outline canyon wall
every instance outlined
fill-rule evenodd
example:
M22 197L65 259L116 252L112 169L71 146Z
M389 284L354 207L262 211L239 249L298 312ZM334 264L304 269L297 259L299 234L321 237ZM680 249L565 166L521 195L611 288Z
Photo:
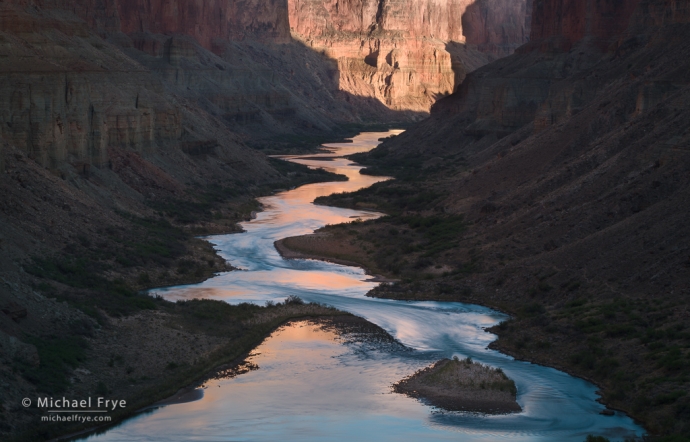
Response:
M287 26L287 4L278 2L241 1L233 2L129 2L12 0L0 4L0 136L43 165L55 171L109 166L109 150L122 147L149 156L202 143L212 152L238 149L237 141L303 131L328 131L338 123L391 118L393 114L382 105L358 102L357 97L339 97L336 83L337 69L329 59L291 40Z
M241 40L248 38L264 41L286 43L290 38L287 10L285 0L175 0L171 1L155 0L118 0L118 9L121 22L121 30L128 34L151 32L155 34L184 34L194 38L207 49L212 49L214 41Z
M641 0L612 0L594 1L572 0L535 0L533 6L533 17L531 35L531 40L536 41L551 38L561 39L566 48L586 37L598 40L604 45L608 39L621 34L629 27L631 17Z
M91 31L87 23L69 10L1 7L0 56L0 136L40 164L60 174L76 171L82 173L90 167L109 167L112 149L128 149L145 156L180 149L190 143L220 139L212 148L234 156L238 154L237 138L229 135L218 136L222 123L213 119L229 113L256 112L251 101L238 96L239 83L231 81L230 65L218 58L210 69L206 67L206 81L197 80L194 94L189 84L182 86L165 80L167 74L172 71L181 84L186 67L198 73L202 58L214 57L193 41L168 37L164 39L166 51L156 59L132 50L131 43L125 41L125 48L110 43ZM266 80L266 74L258 69L251 73L253 81L243 80L245 92L264 102L263 111L281 111L288 107L288 94ZM207 84L215 78L217 82L215 97L236 96L236 106L226 105L224 114L220 111L203 113L203 107L190 105L195 100L203 99L202 89L213 89ZM96 14L93 19L99 21L104 16ZM132 57L138 54L143 58L139 60Z
M606 405L633 413L651 433L690 435L689 400L665 404L651 400L679 387L681 370L664 372L670 376L648 388L659 367L643 365L659 353L645 342L581 326L592 318L591 311L572 317L575 300L606 304L613 300L669 300L669 313L659 323L631 320L624 325L640 335L675 321L685 328L689 315L680 313L690 300L690 225L686 219L690 208L690 75L690 2L670 0L538 0L534 2L532 40L515 53L470 73L457 92L435 104L430 117L374 150L366 159L374 170L401 177L416 176L424 183L423 194L443 194L418 211L462 215L469 228L452 249L458 258L424 263L430 269L456 265L458 270L480 256L480 268L461 280L468 286L451 289L454 277L433 276L437 284L426 289L432 299L482 302L512 309L521 319L498 332L509 338L502 345L516 356L567 368L574 373L597 381ZM621 362L617 374L602 368L606 362L583 363L582 355L591 353L592 347L581 336L596 336L608 357ZM389 196L417 190L393 179L369 194L359 193L354 201L377 202ZM520 313L529 302L546 313L543 321ZM389 296L420 296L418 287L391 289ZM603 317L603 322L621 327L625 320ZM617 379L623 371L628 376L622 384ZM449 297L464 290L471 295ZM559 323L556 318L572 318Z
M535 130L541 130L571 117L581 111L607 83L607 74L595 73L605 53L613 53L617 57L645 43L650 28L664 24L680 23L687 14L687 8L672 0L613 0L591 1L559 0L536 0L533 4L530 42L517 50L518 55L499 60L489 71L481 69L467 79L456 95L436 106L439 112L463 114L473 122L464 131L479 136L493 134L504 136L529 123L533 123ZM650 96L665 96L667 89L664 85L647 85L640 98L643 107L654 101ZM576 78L577 74L588 72L586 78ZM577 55L567 54L577 47Z
M321 51L338 62L340 89L356 95L375 97L392 109L426 111L439 98L452 92L469 72L497 57L507 55L528 40L530 7L527 0L430 0L420 1L352 0L346 1L288 0L290 25L293 36L315 50Z
M109 148L126 148L150 156L161 149L213 142L217 137L215 128L208 134L198 128L221 125L247 138L303 130L328 130L338 122L396 118L389 110L425 113L437 99L452 92L468 72L512 50L526 40L529 11L526 0L427 0L419 2L381 0L321 1L309 0L237 0L227 1L171 0L120 0L113 2L94 0L11 0L0 3L0 52L5 61L0 68L0 135L44 166L56 170L62 168L104 167L109 164ZM400 113L398 118L410 118L410 114Z
M181 34L191 36L207 49L211 49L215 40L240 40L248 38L270 42L287 42L290 38L287 10L287 6L284 0L120 0L111 1L89 0L7 0L6 4L43 11L68 11L85 21L89 28L104 33L121 31L127 34L145 33L162 34ZM56 21L64 19L64 14L54 16Z

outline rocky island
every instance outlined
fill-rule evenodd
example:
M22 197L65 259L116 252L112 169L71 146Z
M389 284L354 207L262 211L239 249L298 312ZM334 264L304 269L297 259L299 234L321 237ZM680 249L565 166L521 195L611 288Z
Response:
M502 414L522 411L516 400L517 389L514 382L506 376L500 368L493 368L473 361L469 357L462 360L455 357L451 359L442 359L431 366L423 369L393 385L395 392L406 394L412 397L419 398L437 407L452 411L480 412L490 414Z

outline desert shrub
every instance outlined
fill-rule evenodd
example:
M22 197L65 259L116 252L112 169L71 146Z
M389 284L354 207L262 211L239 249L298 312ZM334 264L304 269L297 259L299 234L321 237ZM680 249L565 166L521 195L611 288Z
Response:
M304 301L299 297L295 295L289 295L284 301L286 305L303 305Z
M522 307L521 311L524 316L533 316L545 313L546 312L545 307L541 304L535 302Z
M670 404L676 402L680 398L686 395L688 393L684 391L676 391L665 394L662 394L655 397L651 402L655 405L661 405Z
M25 378L34 384L39 391L54 394L63 392L70 384L68 377L71 370L85 360L86 341L79 337L71 337L59 339L44 339L36 337L27 338L27 342L36 346L40 360L39 367L21 366L20 370Z

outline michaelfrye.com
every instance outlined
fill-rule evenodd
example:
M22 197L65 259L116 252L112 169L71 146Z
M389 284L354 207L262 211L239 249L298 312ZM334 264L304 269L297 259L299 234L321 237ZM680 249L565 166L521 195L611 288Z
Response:
M34 398L23 398L22 405L26 408L32 407L44 410L46 414L40 417L42 422L77 422L81 423L92 422L110 422L112 418L106 414L125 409L127 406L126 400L120 399L112 399L104 397L90 397L79 399L69 399L65 397L54 398L54 397L43 396Z

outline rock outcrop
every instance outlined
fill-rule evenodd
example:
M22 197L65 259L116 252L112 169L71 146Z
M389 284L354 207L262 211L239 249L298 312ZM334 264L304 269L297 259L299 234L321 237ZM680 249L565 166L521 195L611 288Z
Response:
M392 109L426 111L437 99L450 93L464 78L466 74L498 56L507 55L526 41L529 31L529 9L526 0L500 0L390 1L384 0L344 1L289 0L290 27L294 36L315 50L321 51L338 62L339 88L356 95L375 97Z

